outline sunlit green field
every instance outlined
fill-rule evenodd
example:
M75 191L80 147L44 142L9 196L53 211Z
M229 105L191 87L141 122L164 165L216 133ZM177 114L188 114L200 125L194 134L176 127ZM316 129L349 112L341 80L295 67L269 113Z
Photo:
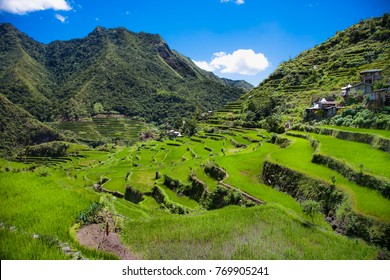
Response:
M361 170L366 173L390 179L390 168L388 168L388 164L390 161L390 154L378 150L372 147L371 145L348 141L342 140L327 136L311 134L313 138L320 141L320 152L346 162L356 170Z
M321 127L339 130L344 131L356 132L360 133L373 134L378 135L385 138L390 138L390 131L386 130L369 129L359 128L349 127L331 126L321 126Z
M311 161L314 150L306 139L296 138L290 137L292 144L288 147L272 154L271 159L276 162L308 175L315 178L331 183L331 178L334 177L336 181L336 187L340 189L349 195L357 212L383 220L390 223L390 200L386 199L377 191L367 188L359 186L349 181L337 172L323 166L311 163Z
M91 259L114 258L110 255L88 249L79 245L70 229L76 224L78 216L96 202L101 202L106 209L127 219L116 218L116 223L121 229L122 240L138 258L147 259L375 259L379 249L362 241L348 238L335 233L319 212L310 217L304 213L302 205L289 195L278 191L260 180L265 160L272 161L319 180L330 182L333 175L336 181L336 187L348 195L356 212L389 223L390 219L390 205L388 200L375 191L352 183L336 172L311 162L314 151L308 140L287 136L292 142L286 149L268 142L271 136L262 130L222 130L209 133L200 133L196 136L160 141L139 142L127 147L118 145L105 151L72 146L73 151L79 149L78 156L56 164L51 164L51 159L47 159L46 166L31 162L27 164L0 160L0 221L4 226L0 231L0 256L4 259L69 259L51 240L65 241ZM224 182L265 203L251 208L229 206L216 210L208 211L197 201L178 193L164 185L164 175L177 179L183 184L190 184L189 177L191 173L206 184L209 191L213 191L219 183L204 172L204 165L208 162L219 165L228 175ZM320 151L345 161L356 169L363 163L363 169L377 176L387 177L386 168L381 168L382 164L390 164L388 153L376 150L362 163L358 153L364 154L368 145L340 140L320 135L312 135L320 142ZM106 194L98 193L91 187L95 184L102 184L103 188L124 194L127 185L143 193L143 200L137 204ZM150 194L155 185L159 188L166 200L186 209L187 215L174 214L164 205L160 205ZM42 239L33 239L34 234L48 238ZM9 227L16 227L18 231L12 231ZM155 178L157 172L161 175L160 179ZM17 250L18 246L26 249Z

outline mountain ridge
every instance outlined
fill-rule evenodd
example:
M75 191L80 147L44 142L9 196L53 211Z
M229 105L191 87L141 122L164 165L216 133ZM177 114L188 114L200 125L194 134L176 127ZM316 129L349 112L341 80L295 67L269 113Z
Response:
M176 119L195 116L196 111L213 110L241 96L250 85L243 81L237 82L237 87L233 82L229 82L199 68L190 59L171 49L159 34L150 34L143 32L135 33L122 27L109 29L99 26L85 37L64 41L57 40L47 44L39 43L10 24L0 24L0 55L3 61L0 66L0 77L1 91L11 102L20 105L41 120L54 120L59 117L70 119L91 115L94 104L101 103L106 111L114 111L131 116L138 116L157 123L172 122ZM77 105L70 108L69 104Z

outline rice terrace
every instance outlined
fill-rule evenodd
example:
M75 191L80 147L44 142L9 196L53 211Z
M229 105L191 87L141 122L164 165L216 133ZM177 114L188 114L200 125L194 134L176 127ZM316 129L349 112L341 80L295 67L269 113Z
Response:
M379 17L363 20L322 43L281 64L255 88L246 82L223 79L200 68L188 58L170 49L161 36L141 32L134 33L122 28L109 29L98 27L84 38L45 44L37 42L10 24L0 24L0 154L0 259L33 260L109 260L113 259L172 260L378 260L390 257L390 15L385 14Z

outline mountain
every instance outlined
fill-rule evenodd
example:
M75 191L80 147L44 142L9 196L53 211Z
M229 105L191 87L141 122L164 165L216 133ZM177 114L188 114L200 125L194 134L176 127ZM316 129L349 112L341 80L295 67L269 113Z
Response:
M0 94L0 154L11 154L13 149L27 146L37 144L58 140L62 140L63 137L58 133L48 126L40 122L25 110L9 101L4 95Z
M382 69L382 80L380 86L386 86L390 81L390 15L386 14L381 17L364 20L340 32L325 42L301 53L295 58L280 64L275 71L258 86L243 96L239 100L245 112L246 122L252 124L271 116L280 119L281 123L302 121L305 108L311 106L312 102L324 97L337 97L341 91L341 87L360 82L360 71L372 69Z
M131 116L138 116L150 121L161 123L183 117L192 117L196 111L214 110L241 96L250 86L244 82L227 81L197 67L190 59L171 49L160 35L130 32L124 28L107 29L99 26L85 38L63 41L55 41L49 44L42 44L22 33L10 24L0 24L0 92L12 102L23 107L40 120L52 120L60 117L70 119L91 115L95 104L101 104L106 112L114 111Z
M234 80L223 78L221 79L227 84L234 87L241 88L247 91L253 89L254 87L253 85L243 80Z

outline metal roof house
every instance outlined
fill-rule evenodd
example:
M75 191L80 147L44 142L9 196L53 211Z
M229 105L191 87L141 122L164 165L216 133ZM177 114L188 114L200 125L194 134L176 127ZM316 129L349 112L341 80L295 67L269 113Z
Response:
M382 79L382 69L373 69L369 70L365 70L360 72L361 79L362 83L367 83L372 85L377 81Z

